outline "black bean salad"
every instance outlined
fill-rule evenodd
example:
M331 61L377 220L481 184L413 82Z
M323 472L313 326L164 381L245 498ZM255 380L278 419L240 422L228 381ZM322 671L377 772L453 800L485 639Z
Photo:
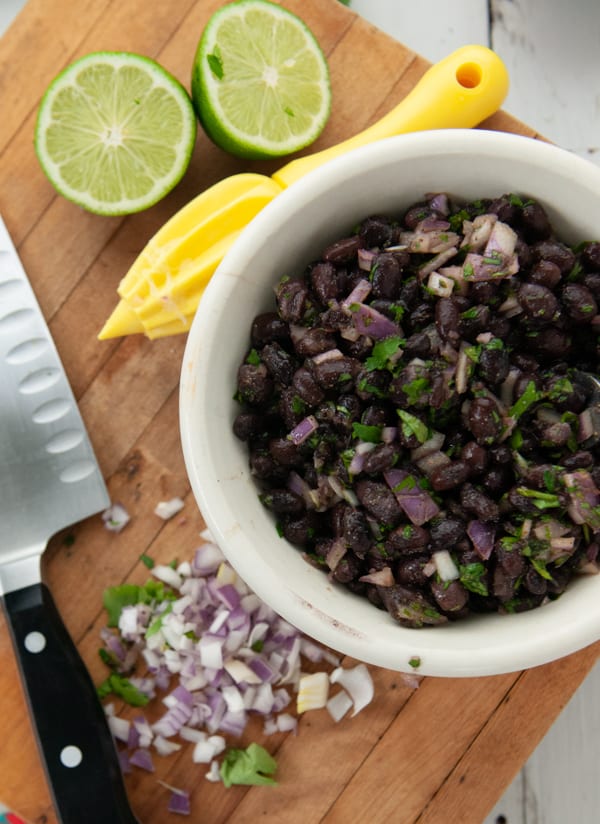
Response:
M248 444L251 473L259 485L262 504L274 513L279 532L335 581L387 611L404 627L437 625L475 613L527 611L559 596L576 573L597 573L600 535L600 456L591 386L579 372L598 373L600 321L600 242L586 242L573 247L558 239L542 204L513 194L465 203L437 193L410 207L402 217L368 216L351 233L328 246L300 277L283 276L276 287L274 308L253 319L249 349L238 371L236 397L241 406L233 425L235 435Z

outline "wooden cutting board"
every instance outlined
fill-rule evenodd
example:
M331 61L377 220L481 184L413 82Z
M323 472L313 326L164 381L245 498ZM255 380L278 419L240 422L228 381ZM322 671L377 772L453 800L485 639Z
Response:
M271 173L279 163L244 164L222 153L201 134L189 172L175 192L144 214L112 220L88 214L56 195L39 168L31 145L38 101L50 80L71 60L92 50L129 50L155 57L187 85L199 33L221 0L31 0L0 43L0 210L15 240L62 357L114 501L121 502L132 516L129 525L118 536L105 530L98 516L53 538L44 559L44 577L96 683L107 675L98 657L99 632L105 621L100 602L104 587L124 581L143 582L148 574L138 557L144 552L163 562L192 556L203 524L192 497L183 464L178 431L178 382L185 337L150 342L141 336L100 343L95 337L116 303L116 286L150 236L180 207L219 178L246 169ZM324 710L301 717L298 734L263 738L258 727L249 729L242 745L258 739L277 756L279 785L275 788L226 788L205 781L202 766L193 765L189 748L170 758L156 758L156 774L137 772L126 778L132 805L142 824L176 820L165 812L168 792L156 779L192 790L192 821L213 824L261 820L289 824L367 822L479 824L541 738L599 656L600 644L533 671L479 679L425 679L417 690L410 689L397 673L372 668L377 697L360 715L335 725ZM314 148L324 147L356 133L400 101L428 66L425 61L362 20L336 0L285 0L285 5L303 17L319 39L330 61L334 102L330 123ZM33 822L56 823L21 691L6 627L0 618L0 714L4 738L0 750L0 797ZM166 524L152 513L157 502L179 495L187 502L182 513ZM531 130L501 112L486 122L487 127L535 136Z

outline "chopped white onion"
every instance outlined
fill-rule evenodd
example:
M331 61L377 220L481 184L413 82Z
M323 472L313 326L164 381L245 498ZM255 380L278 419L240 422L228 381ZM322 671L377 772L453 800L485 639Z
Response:
M105 526L109 531L120 532L130 520L130 516L124 507L120 504L117 503L112 505L102 513L102 518Z
M352 698L342 689L328 700L326 706L327 710L335 722L339 722L348 711L352 708L353 704Z
M427 289L432 293L439 297L450 297L453 291L455 282L450 278L442 275L435 271L432 271L429 275L427 283Z
M154 510L154 513L163 520L168 520L184 508L184 503L182 499L178 497L175 497L167 501L162 501L158 503Z
M331 683L340 684L348 693L352 700L353 708L352 716L354 716L370 703L374 694L374 685L369 671L365 664L359 664L353 668L347 669L340 667L337 668L331 673L330 678Z
M442 581L446 582L458 579L460 575L459 571L448 550L440 550L432 553L432 559L436 565L436 569Z

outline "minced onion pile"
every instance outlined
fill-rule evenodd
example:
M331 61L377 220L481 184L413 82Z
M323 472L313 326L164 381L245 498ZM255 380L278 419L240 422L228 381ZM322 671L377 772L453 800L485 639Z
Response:
M227 749L227 738L240 738L251 716L262 717L264 735L297 730L299 713L325 707L337 723L351 710L354 716L373 698L373 682L365 664L343 669L337 656L301 634L250 591L227 562L208 532L201 534L205 542L196 551L193 560L171 565L154 565L147 556L142 556L153 577L144 587L128 584L106 590L104 597L110 625L101 632L105 647L100 654L112 671L98 692L104 699L112 693L141 708L163 691L164 715L152 724L141 713L131 720L116 716L112 702L106 706L109 726L115 739L124 745L119 754L125 773L133 766L154 771L152 752L165 756L180 750L185 743L191 743L193 762L207 766L206 779L226 783L264 784L276 782L265 771L265 764L276 765L265 750L254 743L245 750ZM171 787L170 811L185 814L189 813L189 791ZM332 671L303 672L303 665L329 664ZM143 676L131 675L139 664L147 670Z
M278 531L331 579L366 598L408 628L438 625L480 612L529 610L559 596L576 573L597 573L600 529L600 469L593 389L580 371L597 374L600 326L600 242L587 241L573 248L557 237L542 204L512 194L465 203L440 193L426 196L400 216L377 215L365 218L352 232L329 245L298 277L285 274L275 286L274 308L255 317L250 328L251 343L238 370L236 399L241 403L232 430L248 447L250 468L265 507L274 513Z

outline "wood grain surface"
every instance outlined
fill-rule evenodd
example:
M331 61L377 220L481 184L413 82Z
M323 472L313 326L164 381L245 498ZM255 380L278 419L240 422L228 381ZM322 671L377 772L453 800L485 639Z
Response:
M171 195L147 212L125 218L108 219L88 214L56 195L42 173L33 152L32 138L37 106L48 83L65 65L84 53L103 49L135 51L156 58L188 87L191 64L200 32L220 0L31 0L0 42L0 210L18 248L59 350L93 442L113 501L121 501L133 518L121 534L108 533L97 516L54 537L44 556L43 575L95 681L107 675L97 655L100 630L106 620L100 602L104 587L124 581L144 582L148 572L138 559L143 552L165 563L193 555L203 524L192 497L183 462L178 432L178 383L184 336L151 342L140 336L100 343L95 337L116 303L116 286L148 239L180 207L219 178L247 169L271 173L278 163L243 163L225 155L200 134L189 173ZM522 673L475 679L425 679L417 690L409 689L398 674L372 667L377 697L360 715L335 725L324 710L301 717L297 736L279 734L265 739L258 725L248 727L243 744L256 739L278 756L278 787L226 788L207 782L186 748L171 758L156 758L156 774L134 772L126 781L133 808L143 824L176 820L165 812L168 793L157 779L192 790L192 821L209 823L262 821L292 824L367 822L479 824L557 716L600 654L598 643L568 658ZM336 0L284 0L313 29L330 61L334 101L331 119L314 149L328 146L359 131L400 101L427 68L427 62L365 22ZM0 797L33 822L56 824L17 675L6 627L0 618L0 709L4 739L0 748ZM157 502L180 495L186 503L181 515L166 523L152 513ZM501 112L485 123L486 127L536 136L532 130Z

